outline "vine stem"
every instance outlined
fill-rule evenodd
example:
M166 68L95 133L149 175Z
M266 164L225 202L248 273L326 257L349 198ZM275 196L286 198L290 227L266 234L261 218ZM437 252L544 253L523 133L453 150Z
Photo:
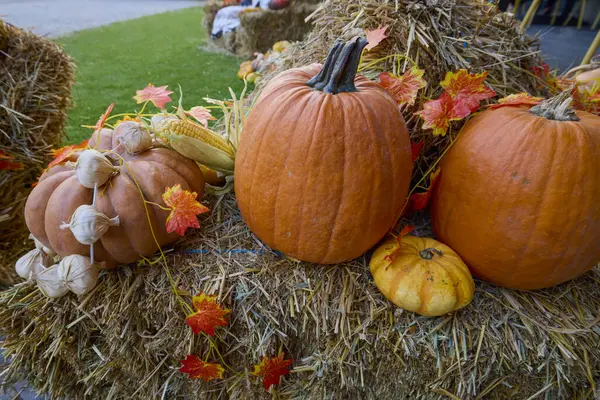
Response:
M182 299L177 289L175 281L168 266L166 258L162 249L157 239L156 235L152 226L152 222L148 208L147 201L144 196L140 186L135 175L129 166L119 154L112 152L120 159L122 163L127 169L131 177L135 184L142 199L147 219L151 234L160 254L159 260L163 261L163 265L167 274L173 291L185 315L189 315L193 313L193 309L186 303Z

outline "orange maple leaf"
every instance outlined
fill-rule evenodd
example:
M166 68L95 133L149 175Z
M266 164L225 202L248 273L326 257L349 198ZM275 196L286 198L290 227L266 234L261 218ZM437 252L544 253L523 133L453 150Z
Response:
M460 112L457 116L457 111L454 106L454 102L451 96L447 92L443 92L439 99L435 100L430 100L424 103L423 108L424 109L414 114L421 116L420 117L424 120L423 129L433 129L433 134L445 136L451 121L463 119L464 117Z
M210 110L204 107L200 106L196 106L187 111L186 110L186 114L190 115L205 127L208 125L208 120L215 120L216 118L212 116Z
M228 309L223 309L216 301L216 296L212 295L207 295L201 292L195 296L194 295L192 300L194 308L196 311L186 318L186 324L191 327L194 334L201 332L205 332L208 336L214 336L216 327L221 326L223 327L228 325L227 316L231 311Z
M426 86L427 82L422 77L425 71L415 66L413 66L401 76L397 76L386 72L381 73L379 76L380 83L396 101L399 105L406 104L410 105L414 104L418 91Z
M465 69L460 69L455 73L447 72L445 78L440 84L453 99L455 111L455 115L459 115L464 118L471 113L477 111L480 101L496 96L495 92L483 84L488 74L486 71L478 74L471 74Z
M48 164L47 169L59 164L66 160L71 156L77 151L88 147L88 140L83 140L80 144L76 144L62 147L58 149L50 150L49 154L53 157L53 161Z
M439 167L430 174L430 182L429 186L425 192L415 193L410 196L411 208L412 211L419 211L425 209L429 203L433 190L436 184L439 177L440 169Z
M254 365L253 375L264 377L263 378L263 385L266 390L269 390L272 385L279 384L281 376L289 374L289 366L293 363L293 359L284 360L284 353L280 352L278 356L270 358L263 357L260 364Z
M132 97L139 104L148 101L152 102L157 108L163 109L165 104L173 100L168 95L175 93L167 89L168 85L166 86L155 87L152 83L149 83L147 87L141 90L136 90L136 96Z
M114 107L115 103L113 101L107 108L103 114L101 115L99 119L94 126L84 125L82 125L82 127L94 129L94 132L99 131L103 128L105 123L108 118Z
M188 228L199 228L200 226L196 216L210 210L196 200L197 196L197 192L191 192L182 189L180 184L176 184L170 188L166 187L162 197L164 202L171 210L166 220L166 229L168 233L175 231L182 237Z
M422 140L418 142L411 142L411 159L413 163L417 160L419 156L424 144L424 140Z
M188 374L189 378L197 379L201 379L205 381L209 381L223 378L224 368L220 364L204 362L205 361L200 360L198 356L189 354L185 360L180 360L182 367L178 368L180 372Z
M386 33L388 26L381 27L381 26L376 29L372 30L365 30L365 35L368 42L365 49L370 50L377 46L379 43L388 37Z
M534 105L538 104L544 99L541 97L534 97L525 92L520 92L522 93L512 94L502 98L498 100L498 104L492 104L488 105L488 108L495 109L506 106Z
M411 233L415 230L415 226L413 225L405 225L396 237L397 241L400 246L401 242L402 237ZM391 253L384 257L385 262L386 261L393 262L396 258L400 252L400 247L399 245L397 249L396 249Z

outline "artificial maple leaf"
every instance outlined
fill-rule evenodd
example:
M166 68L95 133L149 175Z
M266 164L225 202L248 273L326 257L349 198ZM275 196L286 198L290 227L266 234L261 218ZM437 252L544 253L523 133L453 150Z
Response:
M418 142L411 142L411 159L413 163L417 160L419 156L424 144L424 140L422 140Z
M13 155L3 152L5 151L0 150L0 170L23 170L24 168L24 164L20 162L15 161L14 162L15 158Z
M425 192L415 193L410 196L411 210L414 211L419 211L425 209L429 203L432 193L433 189L435 186L439 177L440 168L438 168L430 174L430 182L429 186Z
M272 385L280 383L281 376L289 374L289 366L293 363L293 359L284 360L284 353L280 352L278 356L270 358L263 357L260 364L254 365L253 375L264 377L263 378L263 385L266 390L269 390Z
M83 127L93 128L94 132L99 131L103 128L106 121L108 117L112 111L114 107L115 103L113 102L108 106L106 110L101 116L97 122L94 126L85 126Z
M365 30L365 35L368 42L365 49L370 50L377 46L379 43L388 37L386 33L388 26L381 27L381 26L376 29L372 30Z
M409 234L415 230L415 226L413 225L405 225L396 237L397 240L399 245L393 252L385 256L384 259L386 261L392 262L396 259L400 252L400 246L402 237Z
M212 295L207 295L201 292L195 296L194 295L192 300L195 312L190 315L186 318L186 324L191 327L194 334L201 332L203 332L210 336L214 336L216 327L221 326L223 327L227 325L227 316L231 311L227 309L223 309L216 301L216 296Z
M430 100L424 103L423 108L424 109L414 114L421 116L420 117L424 120L423 129L433 129L433 134L445 136L451 121L463 119L464 117L462 113L456 114L457 111L454 106L454 102L451 96L446 91L436 100Z
M488 98L494 97L497 94L483 83L488 74L486 71L478 74L471 74L465 69L460 69L455 73L447 72L445 78L440 84L453 99L455 111L455 115L459 115L463 118L475 111L479 108L479 102Z
M406 104L410 105L414 104L418 91L426 86L427 82L422 78L424 71L415 66L413 66L401 76L397 76L386 72L381 73L379 76L380 83L386 90L396 101L399 105Z
M194 106L196 107L192 107L189 111L186 111L186 114L190 115L205 127L207 127L208 123L208 120L215 120L215 117L211 115L211 114L210 110L204 107L200 106Z
M540 97L534 97L525 92L520 93L514 94L499 99L497 104L488 105L489 108L494 109L506 106L534 105L538 104L544 99Z
M196 216L210 210L196 200L197 196L197 192L191 192L182 189L180 184L176 184L170 188L166 187L165 191L162 196L164 202L171 210L166 220L166 229L168 233L175 231L182 237L188 228L199 228L200 225Z
M53 161L49 162L47 169L59 164L66 160L77 151L88 147L88 140L83 140L80 144L76 144L62 147L58 149L50 150L49 154L53 157Z
M147 87L142 90L136 90L136 96L132 97L139 104L148 101L152 102L157 108L163 109L165 104L173 100L168 96L173 93L175 93L167 89L168 86L164 86L156 87L150 82Z
M220 364L204 362L205 361L200 360L198 356L189 354L185 360L180 360L182 367L178 368L180 372L188 374L189 378L197 379L201 379L205 381L209 381L223 378L224 368Z

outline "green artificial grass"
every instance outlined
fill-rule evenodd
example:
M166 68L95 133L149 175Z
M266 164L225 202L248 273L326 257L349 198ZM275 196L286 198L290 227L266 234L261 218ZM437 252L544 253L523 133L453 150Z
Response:
M208 96L219 99L229 98L228 86L238 93L243 89L243 82L236 78L240 60L232 56L204 51L199 48L207 38L202 23L203 13L201 8L190 8L117 23L64 36L57 40L76 61L78 67L73 94L75 105L69 114L67 129L67 143L78 143L90 136L91 130L80 125L93 125L111 102L116 103L112 114L139 110L141 106L132 99L136 91L142 89L150 82L157 86L168 85L175 93L170 97L174 100L166 107L176 106L179 94L177 84L181 85L184 94L183 103L186 110L196 105L206 105L201 98ZM150 111L156 109L150 104Z

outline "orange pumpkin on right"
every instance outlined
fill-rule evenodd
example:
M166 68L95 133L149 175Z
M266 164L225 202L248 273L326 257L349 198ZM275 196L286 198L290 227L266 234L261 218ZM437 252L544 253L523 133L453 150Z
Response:
M533 107L527 106L506 106L481 112L466 124L454 145L441 162L441 172L432 200L431 209L434 232L439 239L457 252L476 276L501 286L519 289L538 289L556 285L576 277L590 269L600 261L600 117L585 112L573 111L570 107L570 98L564 94Z

